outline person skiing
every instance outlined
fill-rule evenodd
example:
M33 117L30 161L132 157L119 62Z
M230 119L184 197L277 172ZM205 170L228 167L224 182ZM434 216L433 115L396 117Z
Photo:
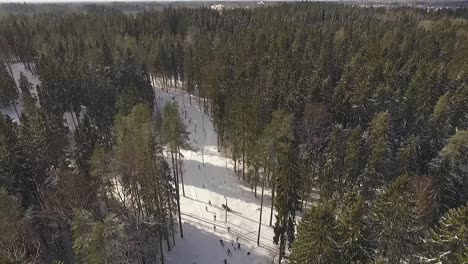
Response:
M230 227L228 225L227 230L229 233L230 231Z
M214 225L214 231L216 231L216 225Z
M216 215L214 215L214 221L216 221Z
M240 244L239 242L237 247L240 251Z
M227 264L227 260L225 258L224 260L224 264Z
M218 240L220 241L220 245L223 246L224 246L224 243L222 239Z
M209 199L209 204L211 207L211 201Z
M231 254L231 252L229 248L227 250L227 255L230 256Z
M248 251L247 254L247 256L250 256L250 251Z
M236 243L238 243L238 237L236 237Z
M206 211L208 211L207 205L206 207Z

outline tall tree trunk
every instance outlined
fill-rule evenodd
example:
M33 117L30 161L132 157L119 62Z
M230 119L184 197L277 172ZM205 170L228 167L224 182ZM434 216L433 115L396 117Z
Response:
M280 239L279 253L278 264L282 264L282 260L284 253L285 245L285 241L284 234L281 234Z
M162 264L164 264L164 258L163 247L162 236L163 234L161 229L163 228L161 226L160 229L159 241L160 253L160 259Z
M20 118L20 116L17 109L15 102L12 103L12 104L16 113L18 117L18 121Z
M180 158L180 146L177 153L179 157L178 162L179 167L179 171L181 179L183 194L184 198L185 196L185 192L183 176L182 161Z
M179 183L178 179L177 162L174 162L174 148L171 148L171 153L173 166L175 169L176 188L176 197L178 213L179 223L180 232L181 238L183 238L183 234L181 217L180 202Z
M77 124L78 123L76 123L73 110L70 111L70 116L71 116L74 127L76 130Z
M172 213L172 201L170 191L169 185L170 187L169 180L170 179L166 179L166 193L169 210L169 214L170 220L172 237L173 241L173 245L175 246L175 238L174 225L174 221ZM168 249L170 252L169 239L167 239L168 243Z
M161 218L162 224L159 229L159 240L161 256L161 263L164 263L164 259L162 241L163 236L165 237L167 242L168 250L169 251L171 250L166 231L166 222L165 215L162 208L163 208L162 199L163 201L162 193L163 195L163 188L161 188L161 186L160 182L154 172L153 171L152 175L153 191L153 195L156 202L157 209L158 215ZM155 168L157 168L157 164L155 162ZM169 195L168 198L170 199Z
M262 221L263 207L264 193L265 181L265 177L263 177L262 185L261 200L260 216L259 221L259 225L257 241L257 244L259 247L260 243L260 239L261 229Z
M220 135L219 130L217 134L216 132L217 136L217 150L219 154L220 151Z
M259 178L258 177L258 167L255 168L254 181L254 196L257 197L257 187ZM263 197L262 198L263 200Z
M202 164L204 167L204 147L203 145L201 149L202 151Z
M237 175L237 161L236 156L233 157L234 165L234 171Z
M273 209L274 207L275 189L275 170L276 164L273 165L272 178L272 190L271 203L271 207L270 218L269 225L272 226Z
M202 110L201 103L201 94L199 89L198 92L198 97L199 109Z
M203 109L203 113L207 113L208 111L207 110L206 97L204 97L203 100L203 105L204 105Z

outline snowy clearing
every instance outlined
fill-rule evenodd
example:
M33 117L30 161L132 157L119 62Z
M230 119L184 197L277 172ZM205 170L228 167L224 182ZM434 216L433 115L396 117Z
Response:
M260 194L257 199L246 183L239 181L234 173L232 162L217 151L217 137L209 116L200 111L197 97L192 97L192 105L189 105L189 95L180 91L170 89L168 93L156 87L156 106L161 107L167 100L176 100L179 105L181 116L185 123L190 134L190 142L192 146L197 147L197 151L182 151L184 158L184 180L186 197L181 197L181 204L184 238L177 236L176 245L171 252L166 253L167 263L174 264L214 264L223 263L226 258L228 263L237 264L253 263L258 264L271 263L271 258L277 253L277 247L272 243L273 233L273 228L269 226L270 206L270 191L266 190L264 201L260 246L256 246L259 225L260 205ZM225 223L225 211L221 205L226 203L226 196L228 207L233 211L228 213ZM241 245L241 250L234 250L232 242L236 245L236 237ZM233 254L228 257L227 252L228 247ZM224 248L220 244L220 238L225 242ZM202 156L202 147L204 156L204 166ZM246 255L250 250L250 256Z
M31 92L32 96L36 98L38 97L36 87L40 82L38 76L34 75L27 69L23 63L15 63L11 65L13 74L13 78L18 88L19 86L19 81L21 72L26 76L28 80L33 86ZM8 116L16 122L20 122L19 121L18 113L20 116L24 109L22 101L21 96L19 96L15 103L18 114L16 112L13 106L13 104L8 107L4 108L0 107L0 113ZM64 121L64 125L66 125L69 129L73 131L75 129L75 125L72 117L70 112L66 112L63 117ZM82 115L79 117L82 118Z

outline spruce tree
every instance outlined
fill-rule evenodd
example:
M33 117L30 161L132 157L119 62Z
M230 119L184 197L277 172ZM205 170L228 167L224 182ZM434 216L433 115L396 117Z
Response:
M468 246L468 232L466 228L468 225L468 206L466 205L459 208L449 210L440 220L439 224L431 232L431 237L426 244L427 248L427 254L424 260L427 263L466 263L468 260L468 254L466 250Z

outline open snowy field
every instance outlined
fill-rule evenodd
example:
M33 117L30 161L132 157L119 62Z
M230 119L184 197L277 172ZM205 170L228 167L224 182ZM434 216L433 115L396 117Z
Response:
M269 221L271 200L270 192L266 190L263 212L260 243L260 247L256 245L259 225L260 205L260 194L257 199L248 186L238 179L233 170L232 160L226 158L217 151L217 137L209 116L202 111L199 107L197 98L192 97L192 105L189 104L189 95L180 91L171 90L167 93L160 89L156 88L157 107L161 107L167 100L175 100L179 103L180 113L190 133L190 142L192 146L197 147L197 151L183 151L184 159L184 173L185 197L181 197L181 204L184 238L177 236L176 245L166 256L167 262L171 264L222 264L226 258L228 263L237 264L244 264L253 263L258 264L271 263L271 259L277 251L277 247L272 243L273 233L273 228L268 225ZM227 222L225 222L225 210L221 207L227 200L228 206L233 210L227 214ZM241 245L241 250L235 250L231 243L238 238ZM228 247L232 253L231 257L226 254ZM221 239L225 242L224 248L220 244ZM204 156L202 159L202 147ZM250 256L246 255L249 250ZM182 185L180 191L182 196Z

